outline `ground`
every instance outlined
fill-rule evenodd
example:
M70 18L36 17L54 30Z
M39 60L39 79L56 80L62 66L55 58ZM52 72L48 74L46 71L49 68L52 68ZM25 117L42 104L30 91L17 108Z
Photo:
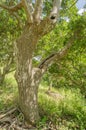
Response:
M18 107L18 100L17 85L12 73L8 75L7 74L4 84L0 86L0 130L8 130L9 127L9 130L86 130L86 107L85 100L83 96L77 88L69 88L71 89L65 88L63 85L63 88L52 88L52 90L50 91L48 91L48 86L43 83L40 84L39 91L39 103L40 121L35 125L37 126L33 126L29 125L29 128L25 122L23 115Z

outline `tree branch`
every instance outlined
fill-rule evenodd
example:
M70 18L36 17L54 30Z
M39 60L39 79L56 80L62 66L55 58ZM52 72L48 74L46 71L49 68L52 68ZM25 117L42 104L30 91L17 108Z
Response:
M32 15L31 14L32 10L31 12L32 4L30 1L31 0L28 0L28 2L25 0L21 0L17 5L9 7L5 5L0 4L0 7L9 11L12 13L12 12L16 12L17 11L23 7L24 7L26 13L27 19L28 22L31 23L32 23ZM15 15L14 13L13 15ZM17 16L17 18L18 18L18 17Z
M54 23L58 22L57 21L58 15L59 17L59 12L62 0L53 0L53 6L52 10L50 14L50 20Z
M22 0L22 4L24 8L26 13L27 19L28 22L31 23L33 22L33 19L31 11L29 7L27 6L30 6L30 3L25 0Z
M62 59L62 57L63 59L66 54L67 54L73 43L73 36L72 39L69 40L65 47L58 52L56 52L50 55L42 61L38 67L39 68L43 70L43 72L45 72L50 64L52 64L53 61L56 60L58 61Z
M43 0L36 0L34 13L33 15L34 19L35 22L40 23L41 17L43 6Z
M59 12L61 5L62 0L53 0L53 7L51 12L49 16L48 16L43 20L41 22L39 28L39 30L41 30L40 34L43 36L44 35L48 33L55 27L57 20L57 19L59 16Z
M21 10L22 4L21 0L17 5L10 7L9 7L5 5L0 4L0 7L9 11L13 11L11 12L15 11L18 11L20 8Z

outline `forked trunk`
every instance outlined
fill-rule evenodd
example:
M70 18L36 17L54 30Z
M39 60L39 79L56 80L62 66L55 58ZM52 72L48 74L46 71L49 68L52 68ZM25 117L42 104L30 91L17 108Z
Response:
M37 94L38 96L38 88L41 77L41 73L40 69L34 68L32 66L32 58L34 50L36 46L36 44L38 41L38 37L35 32L35 31L37 31L32 28L34 27L30 28L27 27L24 32L21 36L17 41L15 44L16 59L17 63L16 78L18 84L19 96L19 103L21 110L23 113L27 122L30 123L35 123L39 120L38 105Z

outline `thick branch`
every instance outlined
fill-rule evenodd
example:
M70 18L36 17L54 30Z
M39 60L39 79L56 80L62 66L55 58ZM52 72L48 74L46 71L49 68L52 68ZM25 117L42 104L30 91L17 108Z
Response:
M59 12L62 0L53 0L53 6L52 10L50 14L50 18L54 24L56 22L59 15Z
M39 68L44 70L45 71L46 71L49 65L52 64L53 61L56 60L58 61L62 59L68 52L68 51L71 47L73 43L73 39L69 41L63 49L58 52L52 54L46 58L40 63Z
M48 33L55 27L57 20L57 19L59 16L59 12L61 5L62 0L54 0L53 3L53 7L51 12L49 16L48 16L43 20L41 22L39 28L39 30L41 30L40 34L43 36L44 35Z
M28 22L31 23L33 22L33 18L29 7L28 8L28 4L30 7L30 5L26 0L22 0L22 4L24 8L26 13L27 19Z
M17 5L10 7L9 7L5 5L0 4L0 7L9 11L13 11L11 12L15 11L18 11L20 8L21 10L22 4L21 0Z
M43 4L43 0L36 0L35 6L34 15L33 13L34 21L36 21L38 24L40 22L42 13Z

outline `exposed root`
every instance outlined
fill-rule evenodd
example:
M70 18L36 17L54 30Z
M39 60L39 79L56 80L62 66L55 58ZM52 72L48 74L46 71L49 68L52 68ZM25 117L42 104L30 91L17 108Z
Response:
M14 108L8 111L4 114L0 114L0 122L1 120L1 119L11 114L17 110L17 108Z
M21 112L18 108L12 108L6 111L0 112L0 130L58 130L51 122L51 118L50 121L46 122L46 125L42 124L42 127L41 125L34 127L31 125L27 126L25 121L24 118L23 114Z
M4 112L4 111L0 113L0 130L26 130L31 130L31 129L31 128L29 129L29 127L27 128L25 124L24 117L23 115L18 108L12 108L8 110ZM37 130L36 129L32 129L33 130Z

